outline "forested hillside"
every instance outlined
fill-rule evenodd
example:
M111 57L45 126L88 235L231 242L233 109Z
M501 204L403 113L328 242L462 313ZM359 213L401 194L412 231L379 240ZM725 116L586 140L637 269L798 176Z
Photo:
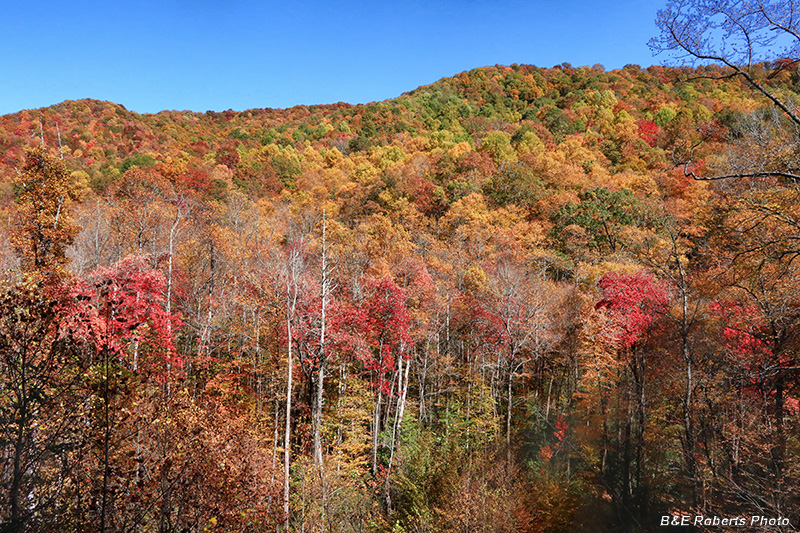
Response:
M7 531L233 531L430 532L651 531L667 513L782 518L800 525L800 389L800 302L798 153L797 127L747 80L725 67L577 67L564 64L553 68L516 65L473 69L383 102L204 113L169 111L143 116L110 102L79 100L0 117L3 294L0 298L0 440L3 450L0 517ZM800 74L795 63L754 67L756 79L784 101L797 101Z

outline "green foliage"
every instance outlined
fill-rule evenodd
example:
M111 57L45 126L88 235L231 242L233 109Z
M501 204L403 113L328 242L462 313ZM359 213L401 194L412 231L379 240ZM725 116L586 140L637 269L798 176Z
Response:
M614 192L601 187L582 192L579 196L581 202L577 204L570 203L561 208L556 216L556 238L560 238L565 229L572 225L577 225L589 234L589 246L598 250L614 253L618 250L620 227L634 224L637 208L637 202L631 191L624 189Z
M517 163L505 165L496 172L483 191L498 205L502 206L513 204L525 207L531 206L541 197L543 185L529 166Z
M272 158L271 163L281 181L286 187L292 187L295 179L301 174L301 168L298 159L294 156L286 152L281 152Z
M237 140L244 141L249 140L251 137L247 132L240 128L234 128L228 135L229 137Z
M562 109L554 106L547 106L540 111L538 115L543 124L547 127L557 140L562 140L568 135L576 133L575 125L564 113Z
M118 167L121 174L123 174L132 168L145 168L154 166L156 162L155 158L148 154L137 153L123 160Z
M341 133L347 134L351 133L351 129L349 125L346 121L341 121L338 126L337 130Z
M693 86L689 84L680 84L678 91L678 97L685 101L690 102L696 101L699 95Z
M104 164L100 169L92 174L89 184L92 190L96 193L101 194L106 190L108 186L115 182L121 175L119 169L115 166Z
M663 128L677 116L677 114L672 108L664 107L656 114L653 120L658 126Z
M369 138L359 135L349 141L347 149L349 153L360 152L365 152L369 150L372 146L372 142Z
M261 144L265 146L273 143L277 140L280 134L275 128L270 128L262 132L260 136L260 140Z
M618 101L612 90L604 90L602 91L593 91L587 95L587 102L592 106L598 108L612 109L616 105Z
M437 445L432 432L418 428L407 428L402 445L403 455L401 459L403 465L398 474L395 485L397 493L395 497L397 513L401 521L409 525L415 524L421 527L432 525L435 518L435 505L446 496L447 489L442 484L447 482L449 469L455 465L452 461L442 461L441 451Z
M510 162L516 160L516 154L511 144L511 136L507 133L499 131L489 132L481 141L480 151L487 153L497 165L505 162Z
M305 124L304 124L294 130L292 134L292 138L295 143L302 143L312 134L312 130Z

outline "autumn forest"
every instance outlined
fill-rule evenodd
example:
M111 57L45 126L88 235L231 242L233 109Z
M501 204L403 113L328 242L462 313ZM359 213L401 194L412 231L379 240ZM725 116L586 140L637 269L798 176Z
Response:
M81 100L0 116L0 448L0 531L257 532L472 532L653 531L664 515L780 518L758 531L794 531L800 524L800 185L800 121L797 110L800 75L796 58L747 64L713 60L703 65L622 68L514 65L477 68L382 102L199 113L180 110L140 115L112 102Z

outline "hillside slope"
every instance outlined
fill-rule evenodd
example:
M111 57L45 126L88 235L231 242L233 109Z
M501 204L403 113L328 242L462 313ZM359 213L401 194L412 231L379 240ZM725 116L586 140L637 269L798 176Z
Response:
M20 516L19 494L29 494L27 521L46 531L94 530L100 516L121 530L264 531L286 521L307 531L646 531L672 512L728 516L769 515L800 523L800 384L800 266L796 244L800 219L800 187L774 170L800 159L796 131L771 105L721 68L626 67L616 71L566 65L548 69L525 65L484 67L459 74L382 102L223 112L166 111L145 116L108 102L81 100L0 117L0 267L8 274L0 317L0 391L26 392L14 375L44 376L28 410L13 419L20 401L3 403L4 457L28 457L29 469L4 461L0 478L13 481L16 497L0 500L0 520ZM758 78L789 99L798 97L798 69L774 72L765 64ZM694 180L689 176L735 172L743 160L773 165L749 178ZM22 347L52 356L25 375Z

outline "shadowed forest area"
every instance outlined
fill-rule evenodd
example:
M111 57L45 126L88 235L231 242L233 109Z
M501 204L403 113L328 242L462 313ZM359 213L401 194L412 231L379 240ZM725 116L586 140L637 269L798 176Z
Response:
M797 117L799 63L789 55L771 61L713 57L714 63L674 67L497 66L473 69L383 102L200 113L174 110L143 116L111 102L79 100L0 117L0 263L4 277L0 299L0 529L11 532L136 531L480 532L653 531L665 514L787 519L758 531L794 531L800 522L799 358L800 350L800 121ZM681 3L673 2L659 16L661 30L679 29ZM673 51L682 33L669 30L650 46Z

